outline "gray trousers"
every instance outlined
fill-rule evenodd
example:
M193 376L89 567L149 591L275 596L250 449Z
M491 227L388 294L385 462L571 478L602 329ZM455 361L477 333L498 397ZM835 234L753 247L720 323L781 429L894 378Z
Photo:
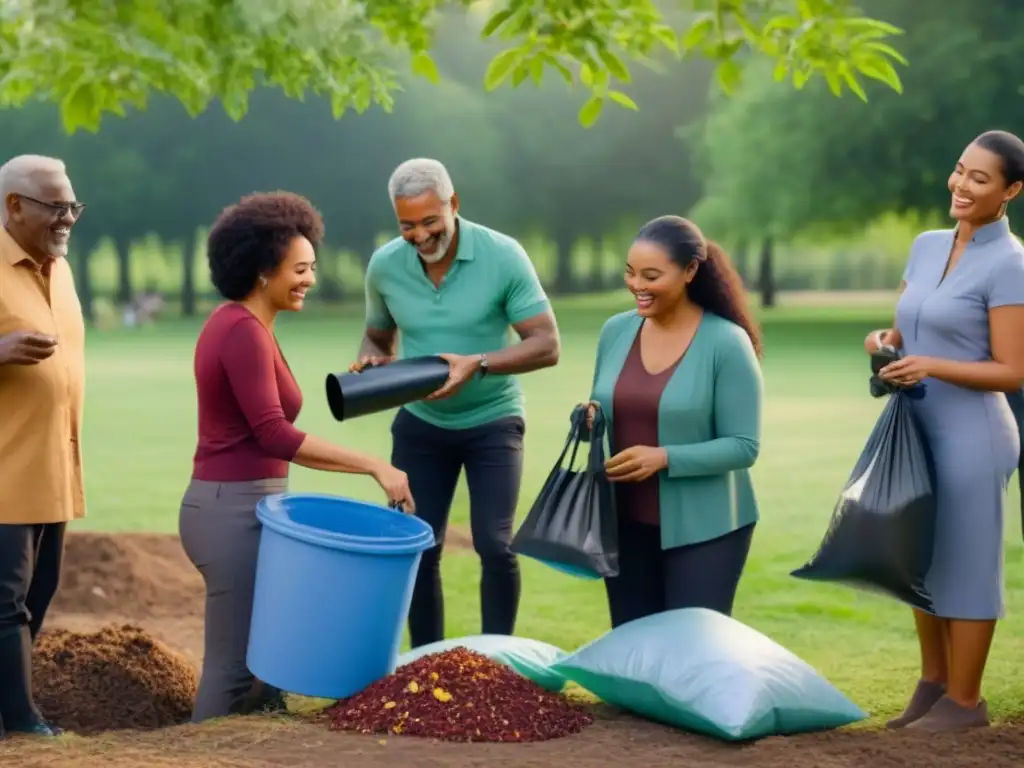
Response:
M204 652L199 687L193 714L193 722L245 712L254 705L254 692L258 685L246 664L261 525L254 511L258 501L268 495L286 491L287 478L223 483L192 480L186 491L180 507L179 531L183 549L204 579L206 589L204 643Z

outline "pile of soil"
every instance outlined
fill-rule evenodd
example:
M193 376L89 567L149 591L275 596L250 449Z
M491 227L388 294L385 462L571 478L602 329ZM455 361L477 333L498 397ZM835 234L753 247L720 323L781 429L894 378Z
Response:
M67 534L61 585L51 609L59 613L114 615L134 620L155 617L202 615L204 590L202 579L185 554L177 536L153 534L108 534L84 532Z
M61 629L46 631L40 634L33 657L33 686L36 703L45 717L64 729L83 735L122 729L148 730L185 723L189 720L197 688L197 672L189 661L137 626L106 626L96 633L76 633Z
M593 717L561 696L547 691L509 668L460 646L453 649L421 657L351 697L341 700L324 713L331 729L352 731L368 734L403 734L447 741L472 742L531 742L546 741L578 733L593 722Z

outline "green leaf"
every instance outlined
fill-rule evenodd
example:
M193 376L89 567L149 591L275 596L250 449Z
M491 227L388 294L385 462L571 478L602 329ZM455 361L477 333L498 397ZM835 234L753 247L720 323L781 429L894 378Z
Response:
M681 45L684 51L690 51L702 44L707 39L714 28L714 18L709 15L705 15L693 24L683 36L681 40Z
M79 128L84 128L94 133L99 129L99 111L96 107L92 90L87 86L84 80L78 82L62 99L60 105L60 113L65 131L69 134L73 133Z
M585 128L591 127L596 121L602 112L604 104L604 98L597 95L592 95L584 104L579 111L578 118L580 124Z
M593 87L595 81L594 72L592 68L588 62L583 62L580 67L579 75L581 84L589 88Z
M436 64L430 55L425 51L419 51L413 57L411 63L411 68L413 73L430 81L435 84L440 83L440 76Z
M865 76L882 82L888 85L898 93L903 93L903 88L900 79L896 71L888 61L880 57L870 60L855 62L856 69Z
M517 87L523 83L528 76L530 71L529 66L522 62L514 68L512 75L511 83L513 87Z
M560 73L567 84L571 85L573 82L573 76L571 71L566 66L556 59L552 57L549 59L545 58L545 62L549 64L556 69Z
M776 64L773 70L773 79L777 82L782 82L787 76L789 69L788 61L784 58L781 58Z
M844 68L843 72L843 76L850 90L858 96L862 101L867 102L868 98L866 93L856 77L855 73L848 68Z
M893 25L881 20L864 17L844 19L843 26L851 30L872 30L880 32L887 35L896 36L905 34L903 30Z
M825 78L830 91L836 96L840 96L842 93L842 82L838 73L833 70L829 69L824 72Z
M793 81L794 87L798 90L802 90L810 79L812 73L811 70L804 68L800 68L793 71Z
M892 47L887 44L875 41L871 41L863 44L862 48L872 50L889 57L897 61L907 67L909 64L905 57Z
M347 94L337 93L332 93L330 97L332 116L335 120L341 119L344 115L349 105Z
M511 48L503 51L495 56L488 66L485 75L484 82L486 90L493 91L506 79L522 56L521 48Z
M769 20L765 25L762 31L762 35L765 36L778 32L786 32L793 31L799 28L801 22L798 18L790 16L779 16Z
M370 82L364 79L355 86L352 96L352 103L358 114L364 113L371 105L373 96L372 89Z
M612 90L607 93L609 98L625 108L635 111L639 109L638 105L626 94L622 92Z
M619 80L628 83L632 80L628 69L619 57L611 51L602 48L598 53L601 60L607 68L608 72Z
M737 12L732 15L732 19L742 32L744 36L748 41L755 42L759 40L761 36L759 32L753 25L750 20L742 13Z
M530 74L534 83L539 86L543 81L545 58L538 56L531 61L530 68ZM569 78L571 82L571 72Z
M249 92L242 88L235 88L221 97L222 105L226 113L232 121L237 122L241 120L245 115L248 109L249 101Z
M721 88L727 94L733 94L739 86L742 78L742 71L740 65L733 59L727 59L719 64L716 69L716 78Z
M677 36L673 29L667 25L661 24L652 29L652 35L674 54L678 54L679 50L679 41Z
M519 3L514 15L515 24L506 29L504 36L507 37L524 35L534 28L536 21L534 15L531 11L531 4L527 3Z
M483 28L480 37L485 38L489 37L513 15L513 9L506 8L498 12L491 17Z

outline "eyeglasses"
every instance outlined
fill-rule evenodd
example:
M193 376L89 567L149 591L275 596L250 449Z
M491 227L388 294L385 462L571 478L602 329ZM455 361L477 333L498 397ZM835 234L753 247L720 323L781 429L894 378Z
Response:
M19 198L27 200L41 206L48 208L54 212L55 217L60 217L68 213L76 220L80 216L86 205L80 202L73 202L51 203L45 202L26 195L17 194Z

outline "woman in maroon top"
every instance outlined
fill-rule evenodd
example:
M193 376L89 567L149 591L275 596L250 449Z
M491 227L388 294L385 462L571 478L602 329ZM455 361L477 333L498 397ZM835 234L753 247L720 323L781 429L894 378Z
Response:
M208 257L213 285L229 301L215 309L202 329L195 351L194 368L198 401L198 438L192 477L181 504L179 528L184 550L205 579L206 591L204 657L193 721L243 712L252 707L280 703L280 692L257 684L245 665L261 526L255 514L256 503L264 496L286 490L290 462L325 471L373 475L391 502L410 512L414 509L406 476L387 462L331 444L295 428L303 396L274 337L274 320L280 311L301 311L307 291L315 284L315 249L324 234L320 215L305 198L289 193L251 195L223 211L208 236Z

